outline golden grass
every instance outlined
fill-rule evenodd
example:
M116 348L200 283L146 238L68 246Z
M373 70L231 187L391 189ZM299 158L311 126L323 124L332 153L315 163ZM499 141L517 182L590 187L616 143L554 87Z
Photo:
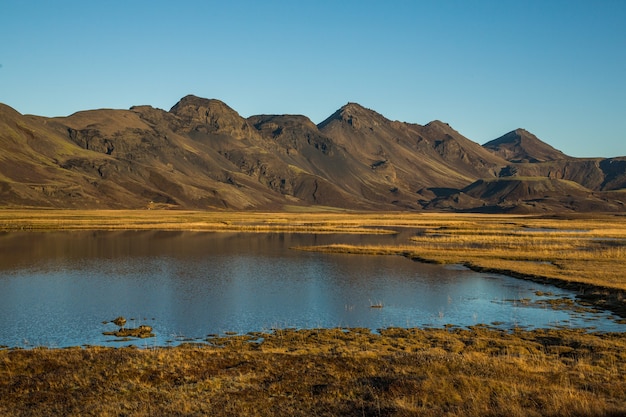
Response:
M345 215L325 212L311 213L286 212L280 213L238 212L209 212L187 211L152 210L16 210L0 210L0 230L90 230L94 229L103 230L184 230L226 232L258 232L263 233L274 232L309 233L393 233L389 230L364 226L357 217L351 218Z
M426 234L410 239L416 247L410 249L411 253L439 262L469 264L480 268L497 269L505 269L526 274L626 289L626 282L622 269L626 264L626 224L622 230L611 229L610 234L603 230L563 233L546 231L536 232L517 230L508 232L477 230L471 234L459 233L455 230L429 230ZM608 235L612 240L605 240Z
M189 345L172 348L143 349L98 347L50 350L46 349L0 351L0 415L22 416L79 415L110 416L196 415L279 416L393 415L404 416L616 416L626 414L626 340L618 334L591 334L569 330L546 330L505 332L478 326L471 329L386 329L375 335L364 329L280 330L269 334L215 338L212 346Z
M489 218L496 222L500 219L506 219L510 217L454 214L443 215L435 214L424 215L412 213L351 212L323 207L309 212L295 206L281 212L188 211L178 210L68 210L46 209L19 210L13 209L0 209L0 230L30 230L121 229L162 229L225 231L246 231L261 228L265 231L281 231L291 228L301 228L311 232L318 232L330 228L340 231L358 228L360 233L375 233L382 228L413 227L419 228L433 226L462 224L468 219Z

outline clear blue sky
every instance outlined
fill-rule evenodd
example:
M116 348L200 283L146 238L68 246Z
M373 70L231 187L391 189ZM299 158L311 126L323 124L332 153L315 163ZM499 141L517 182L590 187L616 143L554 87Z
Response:
M3 0L0 9L0 101L23 113L62 117L79 110L102 108L128 108L133 105L147 104L167 110L186 94L223 100L245 117L255 114L306 114L317 124L348 101L357 102L394 120L423 124L435 119L443 120L467 137L481 144L521 126L571 156L626 156L626 0L404 1L311 1L155 1L51 1Z

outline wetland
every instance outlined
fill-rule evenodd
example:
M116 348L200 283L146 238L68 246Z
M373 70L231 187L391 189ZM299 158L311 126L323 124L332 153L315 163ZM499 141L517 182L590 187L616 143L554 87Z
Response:
M616 416L626 414L626 342L623 336L626 228L623 216L527 216L316 213L93 212L49 211L0 212L2 324L0 358L0 413L11 415L290 415L491 415ZM118 339L102 334L117 329L109 320L124 314L127 327L149 326L156 336L144 339Z
M626 325L608 311L592 309L577 303L576 292L546 284L513 278L502 274L477 272L457 265L439 265L419 262L400 256L356 255L295 250L339 241L347 245L382 245L409 238L413 231L401 238L396 235L316 234L155 231L89 231L13 232L0 235L0 246L5 254L14 253L2 259L0 277L0 342L11 347L103 345L120 346L131 342L102 335L115 327L102 321L121 315L128 319L128 326L150 325L156 338L136 341L142 345L168 346L185 341L203 341L208 335L230 333L243 334L279 328L310 328L363 327L373 330L390 327L435 327L486 324L505 329L562 327L606 331L625 331Z

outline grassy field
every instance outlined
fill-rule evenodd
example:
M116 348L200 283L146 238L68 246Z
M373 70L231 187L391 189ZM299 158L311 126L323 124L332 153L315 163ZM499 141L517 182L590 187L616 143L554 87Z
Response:
M0 230L31 230L35 231L60 230L175 230L225 232L237 231L254 233L281 232L306 233L390 233L389 230L373 228L364 223L357 216L331 212L303 213L295 212L268 213L256 212L229 212L215 211L211 212L155 210L0 210Z
M0 350L0 416L152 416L156 415L179 416L340 416L619 416L626 415L626 339L620 334L589 334L577 331L545 330L505 332L478 326L470 329L386 329L377 335L364 329L280 330L270 334L213 338L211 346L185 346L149 349L96 347L68 349Z
M0 350L0 415L46 416L50 415L149 416L237 415L242 416L288 415L423 416L626 416L626 337L622 334L600 334L569 330L502 331L478 326L468 329L384 329L377 335L365 329L279 330L272 333L211 338L209 346L190 345L149 349L96 347L67 349ZM473 269L503 272L521 278L549 282L576 290L589 304L609 308L626 318L626 216L614 215L556 217L437 214L319 212L251 213L159 211L66 211L44 210L22 211L0 210L0 230L164 229L177 230L316 233L393 233L399 230L412 230L405 242L383 246L355 246L333 245L299 248L316 251L401 256L427 262L463 264Z

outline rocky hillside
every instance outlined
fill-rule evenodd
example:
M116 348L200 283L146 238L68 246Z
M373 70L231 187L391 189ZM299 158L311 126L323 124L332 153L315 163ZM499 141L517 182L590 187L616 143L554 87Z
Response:
M523 163L528 162L533 163L558 160L567 159L571 159L567 155L540 140L533 134L523 129L517 129L506 134L483 145L486 148L505 159L511 162Z
M186 96L167 111L147 106L137 106L127 110L104 109L79 112L64 118L48 118L22 115L5 105L0 105L0 143L4 152L0 156L0 207L233 209L280 210L288 206L323 206L362 210L431 210L505 212L588 211L625 211L626 158L596 159L572 158L546 144L528 132L518 129L482 146L465 137L445 123L437 121L422 125L392 121L355 103L348 103L318 125L301 115L260 115L244 118L222 101Z

